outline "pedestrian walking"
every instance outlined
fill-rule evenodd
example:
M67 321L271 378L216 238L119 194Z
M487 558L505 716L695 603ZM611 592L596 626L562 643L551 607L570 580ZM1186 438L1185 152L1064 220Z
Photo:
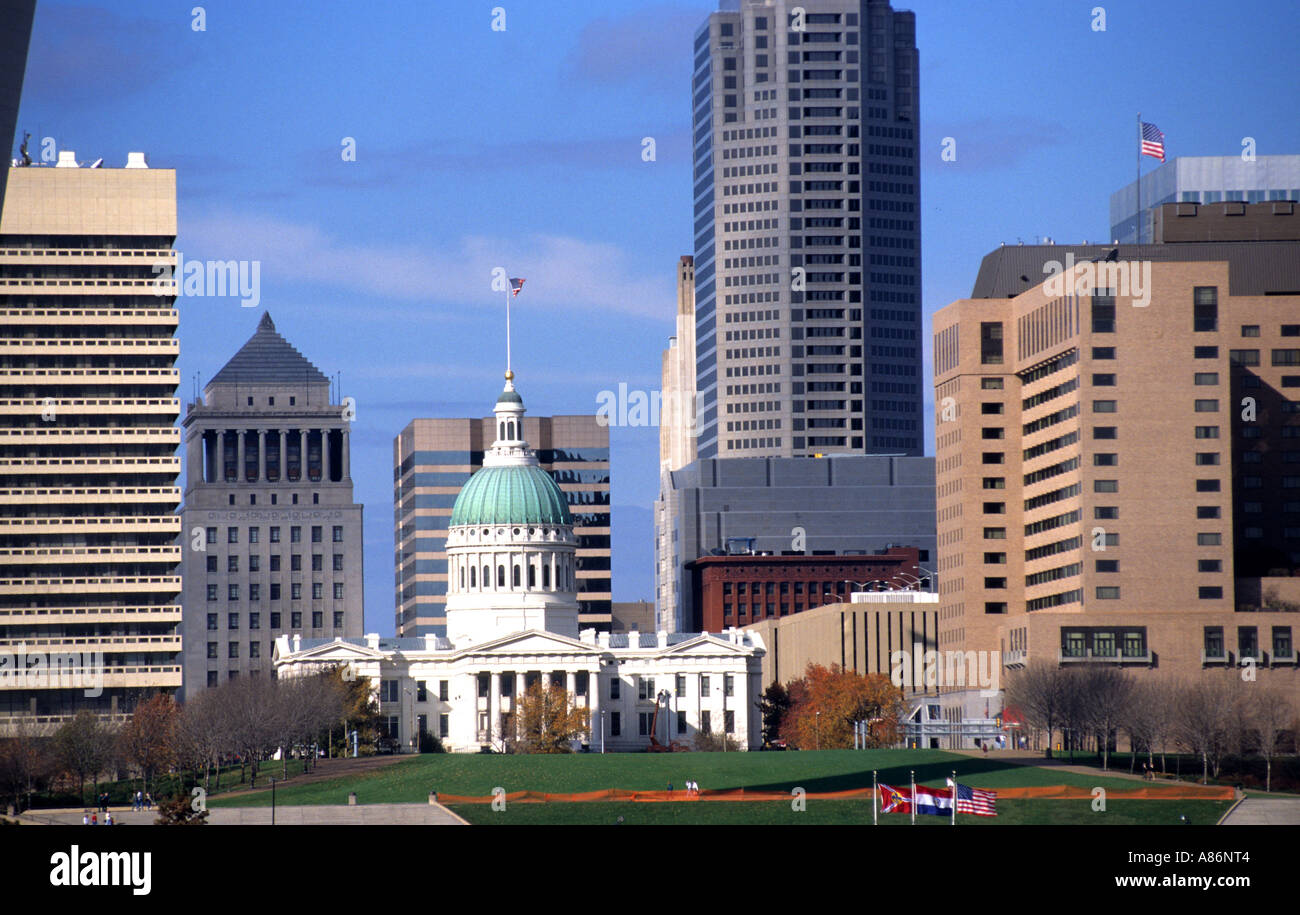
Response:
M83 812L83 826L89 825L89 812Z
M111 812L106 814L106 825L110 826L114 825L113 818Z
M96 812L91 814L91 826L98 826L98 812Z

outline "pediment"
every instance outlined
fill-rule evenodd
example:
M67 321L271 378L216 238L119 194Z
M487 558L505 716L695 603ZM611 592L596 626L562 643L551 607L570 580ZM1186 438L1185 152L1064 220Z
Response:
M510 634L468 647L462 653L468 655L499 654L536 654L559 653L569 654L580 653L596 654L600 652L596 646L555 633L539 630L529 630Z
M385 657L384 652L364 646L354 644L340 640L314 646L300 651L294 655L295 660L302 662L325 663L335 661L342 663L365 661L382 661Z
M658 652L662 656L693 656L725 654L740 656L747 656L756 650L757 646L738 645L726 639L713 637L706 634L702 634L694 638L680 642Z

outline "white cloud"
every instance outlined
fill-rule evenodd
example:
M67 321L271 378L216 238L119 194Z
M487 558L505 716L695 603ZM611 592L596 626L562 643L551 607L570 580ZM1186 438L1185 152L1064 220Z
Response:
M596 310L657 319L673 313L675 300L672 275L638 276L619 245L563 236L538 234L509 238L464 236L451 246L439 248L361 242L329 234L316 225L267 216L219 212L185 221L177 248L205 258L260 259L263 279L308 282L391 299L462 307L499 302L504 294L490 290L493 267L502 266L511 274L528 280L522 294L530 307Z

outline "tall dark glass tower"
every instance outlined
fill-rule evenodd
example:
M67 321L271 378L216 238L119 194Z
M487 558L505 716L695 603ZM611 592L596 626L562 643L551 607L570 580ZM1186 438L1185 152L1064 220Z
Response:
M914 13L894 11L886 0L725 0L696 34L693 90L695 256L699 457L801 456L840 453L922 454L920 231L918 143L919 79Z
M0 167L0 205L2 207L7 180L9 151L13 150L17 117L35 8L35 0L0 0L0 142L4 143L6 152Z

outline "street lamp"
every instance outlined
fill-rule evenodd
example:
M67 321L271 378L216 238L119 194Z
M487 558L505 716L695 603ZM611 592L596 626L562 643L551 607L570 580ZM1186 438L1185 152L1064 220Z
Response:
M605 753L605 720L606 712L603 708L600 712L601 721L600 748L601 755Z
M816 729L815 748L819 750L820 726L820 711L816 711L815 716Z
M403 687L403 691L406 695L411 697L412 725L412 735L411 740L412 752L418 754L418 739L419 739L415 699L411 689Z

